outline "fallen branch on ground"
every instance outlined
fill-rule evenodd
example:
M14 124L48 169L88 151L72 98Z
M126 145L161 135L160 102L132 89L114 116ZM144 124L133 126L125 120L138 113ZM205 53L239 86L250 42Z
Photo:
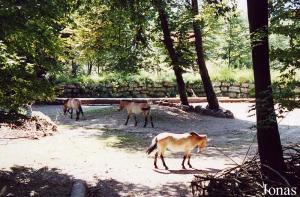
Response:
M270 187L274 187L289 188L293 187L297 188L297 194L300 194L300 144L297 144L283 147L284 155L284 159L286 166L285 176L280 177L281 181L274 182L269 179L261 173L261 164L258 155L255 156L251 159L245 162L241 165L237 165L233 168L227 169L212 175L196 175L194 179L191 184L192 190L194 196L201 196L205 195L212 196L264 196L264 185L266 184Z

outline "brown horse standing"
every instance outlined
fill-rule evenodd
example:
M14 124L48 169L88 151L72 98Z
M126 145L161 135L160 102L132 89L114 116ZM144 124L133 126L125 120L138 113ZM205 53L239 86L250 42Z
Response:
M182 169L186 169L184 165L186 158L188 158L188 164L191 169L193 167L190 163L191 151L196 147L198 147L198 152L199 152L205 148L207 143L207 136L205 135L200 135L194 132L181 134L168 133L164 132L166 133L161 133L156 136L152 141L152 143L148 149L147 149L146 153L149 154L156 149L158 150L155 154L154 166L157 168L157 158L159 155L161 159L166 170L168 169L167 165L165 164L164 157L163 157L166 150L168 149L172 151L180 151L184 152L184 154L182 164Z
M119 111L125 109L127 110L127 115L128 113L127 119L125 123L125 125L127 125L130 117L131 116L133 115L135 120L135 126L137 126L137 122L136 115L141 114L143 115L145 120L144 127L146 127L148 122L148 117L149 117L151 122L151 126L154 127L152 118L151 113L151 106L147 102L143 103L137 103L139 102L121 100L119 106Z
M65 116L67 112L70 113L71 117L72 120L73 110L74 108L76 111L76 120L79 120L79 116L81 112L83 118L84 116L83 111L81 105L82 105L80 100L79 99L71 98L65 101L63 105L63 111Z

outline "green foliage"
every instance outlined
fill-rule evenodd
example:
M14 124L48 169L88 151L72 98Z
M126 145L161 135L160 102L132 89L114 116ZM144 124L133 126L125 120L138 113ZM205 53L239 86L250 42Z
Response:
M222 48L219 54L222 59L227 63L229 67L237 68L241 68L246 67L250 68L251 64L249 35L248 32L248 27L244 24L246 24L241 18L240 14L238 13L234 13L227 17L228 18L224 26L223 31L223 38L224 43L221 44Z
M129 74L127 75L122 74L118 73L109 73L100 78L99 82L102 83L110 83L116 85L127 83L138 82L136 75ZM140 82L142 82L141 80Z
M47 98L49 98L53 95L54 91L53 87L51 86L46 78L37 78L36 75L37 74L33 64L26 62L25 58L17 56L16 54L11 54L7 51L7 47L0 41L0 60L1 64L0 71L1 78L0 79L0 109L5 109L9 112L15 113L18 112L20 106L26 103Z
M68 0L36 1L32 0L24 1L16 1L9 0L0 2L0 108L9 111L18 111L20 106L29 102L50 99L54 96L53 85L59 83L80 83L84 84L95 83L114 83L119 84L130 82L150 83L158 81L164 81L175 82L175 77L173 71L170 67L170 59L162 41L163 37L157 18L157 14L150 0L141 1L121 0L91 0L76 1ZM212 0L201 2L200 14L195 18L200 21L203 38L205 55L212 81L239 82L237 83L253 82L253 75L252 70L248 69L251 65L249 36L246 21L242 19L241 14L237 11L235 2L230 0L226 1ZM272 81L277 81L274 93L279 102L291 109L294 104L288 105L289 98L295 99L300 96L293 93L295 88L299 66L300 42L299 34L300 30L299 19L299 4L296 0L277 1L272 1L270 12L270 37L272 73ZM196 64L196 58L190 9L188 1L171 0L166 2L166 8L171 35L174 42L174 47L179 57L180 66L188 72L183 75L186 83L192 83L200 79Z
M67 75L61 75L57 78L56 83L59 84L68 84L77 83L86 84L109 83L114 83L119 84L131 82L147 83L150 82L160 82L164 81L169 82L175 82L176 80L172 70L169 69L167 65L166 67L161 67L161 71L155 71L141 70L137 73L131 74L127 74L116 72L103 72L99 75L87 75L89 76L83 74L76 77L71 77ZM223 82L248 83L252 83L254 82L252 69L242 68L233 68L226 66L213 66L209 67L209 71L212 81ZM198 72L191 69L184 73L183 76L186 83L193 83L200 80ZM277 79L276 77L279 73L272 71L272 78Z
M29 102L41 100L50 99L53 95L53 85L50 80L60 67L60 60L62 56L62 43L60 37L60 32L63 28L66 16L71 7L71 2L63 0L43 1L38 2L33 0L25 1L16 1L9 0L0 2L0 76L0 108L8 112L17 113L20 106Z
M151 14L149 7L150 4L146 1L140 2L111 0L113 1L84 1L78 9L78 10L73 13L74 23L68 27L74 32L68 40L74 55L70 56L80 65L91 63L95 66L101 67L101 71L113 71L127 73L133 73L138 71L142 67L143 57L147 55L147 51L149 35L148 29L149 25L149 21L148 20Z
M101 73L118 72L125 76L129 74L137 74L145 71L159 73L165 73L167 67L167 77L171 80L175 79L172 72L167 66L171 64L168 54L162 41L163 36L151 1L144 1L140 2L130 1L110 0L112 1L84 1L73 14L74 23L71 23L66 30L72 32L70 37L66 39L68 45L69 59L69 65L72 74L75 68L78 76L69 77L69 81L75 80L83 81L81 75L90 74L88 70L84 66L88 68L97 67L99 76L105 76ZM221 66L228 65L234 68L241 68L249 66L250 58L249 43L247 39L247 29L240 17L240 13L235 11L235 5L230 1L230 6L223 4L216 7L213 3L209 4L205 3L202 6L200 15L198 16L203 26L205 57L216 66ZM189 5L187 2L172 0L166 3L166 8L171 35L174 42L174 47L179 58L180 66L187 70L197 70L196 62L196 57L193 40L192 18ZM158 75L150 76L148 78L156 78L153 80L160 80ZM228 31L233 31L230 37ZM225 79L229 80L230 76Z
M193 37L192 22L192 17L189 6L187 6L187 3L174 0L167 4L166 9L168 14L168 18L169 26L173 40L174 48L178 56L179 61L179 65L183 68L189 68L193 67L196 57L196 53L194 49Z
M245 67L249 68L251 65L251 56L249 37L249 32L248 27L245 20L242 20L241 13L234 8L234 5L229 6L230 3L226 6L222 4L218 6L214 4L204 3L202 6L201 12L197 19L201 21L203 31L204 39L204 46L206 57L206 59L226 65L233 68L241 68Z
M299 100L298 99L300 95L299 92L300 82L295 80L291 81L287 81L281 80L274 83L273 84L273 91L274 99L275 97L277 103L279 103L281 109L281 113L285 111L285 110L290 111L300 106L299 104Z
M252 69L243 68L237 69L239 68L234 68L226 66L218 66L211 70L211 77L213 81L235 82L240 83L252 83L254 82L253 73Z
M271 36L271 51L270 56L272 63L272 67L280 72L280 74L278 78L278 82L274 85L275 89L274 97L281 106L290 110L296 107L300 107L300 102L296 100L300 96L296 94L295 89L298 82L297 77L297 71L300 67L299 57L300 51L300 22L299 13L300 5L298 1L292 0L286 0L284 1L276 0L272 1L271 8L270 28Z

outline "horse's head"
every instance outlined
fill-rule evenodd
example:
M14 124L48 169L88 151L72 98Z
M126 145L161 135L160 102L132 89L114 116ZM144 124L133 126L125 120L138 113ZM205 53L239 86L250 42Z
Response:
M69 98L68 100L64 101L63 106L63 110L65 116L68 111L68 102Z
M206 146L208 141L207 136L208 135L199 135L198 148L198 154L199 152L204 150Z
M118 111L120 111L124 109L124 107L125 109L128 104L128 101L121 100L119 104L119 108Z

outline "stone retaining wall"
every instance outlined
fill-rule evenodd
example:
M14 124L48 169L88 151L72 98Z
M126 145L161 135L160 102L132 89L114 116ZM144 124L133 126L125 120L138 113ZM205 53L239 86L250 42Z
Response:
M143 98L147 97L151 98L162 97L175 97L178 93L177 88L175 83L169 82L162 82L158 83L139 83L117 84L110 84L112 83L102 84L85 85L75 84L61 85L57 86L57 90L60 97L69 97L92 98L116 98L120 97L129 98ZM217 96L223 96L233 98L246 98L253 97L250 92L253 92L254 85L246 83L240 84L231 83L225 82L217 82L213 83L214 89ZM200 97L205 96L203 85L200 83L187 83L187 90L188 96L193 96L195 95Z

